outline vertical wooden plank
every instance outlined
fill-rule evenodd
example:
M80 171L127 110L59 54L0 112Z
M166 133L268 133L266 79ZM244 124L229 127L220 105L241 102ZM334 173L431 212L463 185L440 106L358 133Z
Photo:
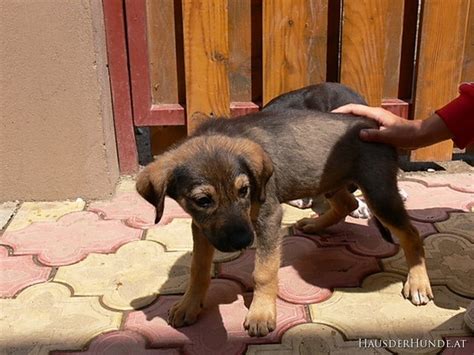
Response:
M400 61L402 45L403 20L404 10L404 0L391 0L388 4L387 12L386 13L387 19L385 33L386 35L384 52L384 75L383 98L398 98L398 91L400 71Z
M148 39L151 91L153 104L165 104L178 103L178 75L176 45L175 28L175 20L174 5L173 1L165 0L146 0L147 34Z
M446 1L442 0L425 0L423 4L419 53L417 65L417 72L414 108L414 119L425 119L432 115L436 109L441 107L457 96L458 88L461 78L464 47L469 6L469 0ZM453 144L451 140L411 152L411 159L415 161L430 161L451 160Z
M470 3L468 22L465 45L463 67L462 82L474 82L474 1L471 0Z
M342 36L341 82L351 87L362 94L371 106L380 106L382 100L384 84L384 54L386 34L386 19L388 0L344 0Z
M125 23L123 7L124 7L123 1L108 0L104 0L103 3L107 48L108 61L113 105L114 121L120 172L122 174L128 174L135 173L138 169L138 155L134 132L130 91L127 50L126 45Z
M302 87L306 85L325 81L326 75L327 22L327 14L328 4L327 0L264 0L263 5L263 98L264 104L279 94Z
M242 102L247 102L252 101L251 62L251 46L252 42L251 33L251 0L229 0L229 40L230 52L229 65L230 95L231 101Z
M227 0L183 0L184 43L186 80L187 121L188 133L195 129L204 115L214 117L230 117L230 100L228 74L227 70L229 58L228 37L228 17Z

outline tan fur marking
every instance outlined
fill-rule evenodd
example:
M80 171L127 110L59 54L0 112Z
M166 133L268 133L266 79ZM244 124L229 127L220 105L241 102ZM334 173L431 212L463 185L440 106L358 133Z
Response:
M405 229L404 229L384 223L391 233L397 236L400 241L400 245L404 251L409 271L407 279L403 289L403 293L406 298L410 298L415 305L419 305L428 303L430 299L433 299L433 294L427 272L423 245L422 240L417 231L411 224Z
M330 205L331 209L317 218L303 218L296 223L296 227L306 233L314 234L321 231L328 227L337 223L344 219L348 214L357 208L358 204L354 196L345 188L339 190L333 195L327 199Z
M247 176L243 174L242 174L238 176L237 176L234 182L235 189L238 191L240 189L245 186L249 186L249 180Z
M264 336L276 328L276 300L278 289L278 270L280 266L281 252L280 243L271 254L259 255L258 248L255 262L255 266L253 275L255 284L254 294L252 302L243 327L247 328L250 336Z

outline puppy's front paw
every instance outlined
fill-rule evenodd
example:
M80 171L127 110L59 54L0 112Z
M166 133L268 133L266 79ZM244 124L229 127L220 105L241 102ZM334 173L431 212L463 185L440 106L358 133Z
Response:
M434 298L431 288L429 279L426 272L410 272L408 276L405 284L403 290L403 294L405 298L409 298L414 305L423 305L427 303Z
M192 301L188 301L185 297L173 305L170 309L168 313L168 323L175 328L193 324L198 320L198 316L202 309L202 306L200 302Z
M263 306L259 307L251 307L247 315L244 323L244 327L248 332L249 335L253 337L254 336L261 337L265 336L271 332L276 328L276 312L275 307L269 306Z

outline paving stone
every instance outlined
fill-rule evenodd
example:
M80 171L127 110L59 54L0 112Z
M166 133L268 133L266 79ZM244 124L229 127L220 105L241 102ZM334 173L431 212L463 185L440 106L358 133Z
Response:
M474 298L474 244L463 238L455 235L445 234L434 234L425 239L424 245L428 274L432 285L446 285L452 290L464 296ZM406 264L404 253L402 251L393 257L382 260L384 270L392 272L407 274L408 270Z
M146 239L155 241L165 246L167 251L192 251L193 247L193 240L191 227L192 221L190 218L174 218L168 225L159 225L146 231ZM214 262L225 262L237 258L241 252L225 253L215 250L214 257Z
M190 215L186 213L178 203L174 200L170 198L166 197L165 200L165 206L162 217L159 223L159 225L165 225L169 223L175 218L190 218Z
M414 177L408 177L403 180L410 181L419 182L423 184L428 187L436 187L445 186L457 191L462 192L470 193L474 193L474 173L437 174L427 174L421 175Z
M15 215L15 216L8 226L6 231L11 232L25 228L32 223L37 222L55 221L66 214L83 210L85 206L85 201L79 198L74 201L37 202L23 202Z
M389 273L379 273L366 278L360 288L337 289L329 300L309 306L312 320L339 329L346 339L356 339L360 338L375 339L418 339L439 340L446 336L464 336L469 334L467 329L463 324L462 314L468 305L470 300L453 293L446 286L433 286L435 301L423 306L416 306L404 299L401 293L404 277ZM395 347L388 349L396 353L414 353L433 354L438 352L440 348L421 349L411 348L399 349Z
M12 201L8 202L0 203L0 230L3 230L5 226L8 222L14 213L19 203L16 201Z
M125 192L136 192L136 181L134 177L130 176L121 176L119 182L118 182L115 190L117 195L118 194Z
M181 298L177 296L162 296L151 306L139 311L131 312L126 319L124 329L138 332L144 335L152 347L170 347L174 348L181 347L183 352L195 355L207 354L241 354L245 349L247 344L278 342L282 334L291 327L306 321L304 306L291 304L277 300L277 329L265 337L260 338L254 337L249 337L243 327L243 323L248 310L246 304L250 303L251 293L242 295L240 286L231 280L213 279L211 283L203 311L195 325L175 329L168 325L166 321L169 308Z
M320 248L314 243L302 238L294 238L288 237L283 244L283 253L282 266L279 271L279 296L289 302L301 304L313 303L322 301L333 287L345 287L358 286L367 275L380 271L376 258L355 255L343 247L332 247Z
M441 232L450 233L460 235L466 238L474 244L474 213L470 212L471 213L450 213L449 218L446 220L435 224L436 228Z
M91 254L84 260L76 264L59 268L53 280L70 284L74 290L75 295L86 296L102 296L102 302L112 309L125 310L140 308L153 302L159 294L184 293L190 275L191 254L187 252L166 252L162 246L152 241L134 241L123 246L114 254Z
M474 333L474 301L471 301L464 315L464 320L469 329Z
M37 265L33 260L32 256L9 256L6 248L0 246L0 298L12 297L21 290L31 285L47 281L52 269L51 268Z
M180 355L179 349L147 349L144 337L137 333L132 331L115 331L100 335L93 340L86 351L80 352L53 352L52 355L65 355L69 354L98 355L96 354L105 355Z
M294 228L294 234L304 236L313 239L318 245L325 246L345 246L350 250L356 254L379 257L387 257L396 254L398 250L398 246L385 241L382 237L380 233L372 219L358 219L346 216L346 220L330 227L317 235L303 234L305 233ZM416 221L412 221L413 225L415 226L422 237L424 237L437 232L432 224ZM398 239L393 235L394 242L398 244Z
M341 286L349 287L359 285L363 278L372 273L380 271L376 258L355 255L343 247L331 247L321 248L307 238L295 237L288 237L283 239L283 252L282 265L279 271L279 297L289 302L301 304L319 302L330 297L331 293L331 288ZM248 289L252 289L253 285L252 276L254 265L255 251L247 250L241 258L222 265L219 276L236 280L240 282Z
M128 226L139 228L145 228L154 224L155 216L155 208L145 200L136 192L123 192L115 195L111 200L103 201L98 201L90 203L88 210L95 213L99 214L102 218L110 220L125 220Z
M319 245L326 247L329 246L345 246L353 252L357 254L370 256L383 257L394 255L398 250L398 246L387 242L381 237L380 233L373 223L366 219L357 219L350 217L346 217L346 221L341 222L326 229L316 235L312 234L306 234L298 229L293 229L295 235L304 236L313 240ZM433 227L433 232L435 231Z
M142 232L137 229L129 228L119 221L111 221L101 220L98 215L90 212L75 212L63 216L56 222L38 222L20 230L13 231L7 230L2 237L2 243L13 248L15 255L37 254L40 262L49 266L65 265L74 263L84 258L90 252L105 253L113 252L124 243L139 239Z
M49 282L29 287L22 292L14 299L0 299L0 309L2 310L0 320L0 348L7 353L45 354L50 350L64 349L79 350L84 347L89 340L102 332L117 330L120 325L122 317L121 313L113 312L102 307L97 297L72 297L69 289L63 285Z
M382 348L367 348L359 347L359 340L346 341L343 337L340 332L333 328L323 324L310 323L295 326L287 331L282 337L281 344L250 345L245 355L271 355L275 354L282 355L311 354L329 354L334 355L357 354L383 354L390 355L390 352Z
M469 205L474 201L474 193L465 193L453 190L448 187L427 187L420 183L409 181L400 181L399 186L407 192L408 198L405 205L411 218L424 222L436 222L448 219L448 212L453 212L467 210Z
M291 206L287 204L282 204L283 213L282 224L283 225L291 225L295 223L299 220L303 218L308 218L314 215L316 215L315 214L312 209L300 209L296 207Z
M445 339L447 343L449 342L450 347L446 346L444 350L439 354L444 355L465 355L469 354L470 355L474 354L474 336L470 336L468 337L446 337Z

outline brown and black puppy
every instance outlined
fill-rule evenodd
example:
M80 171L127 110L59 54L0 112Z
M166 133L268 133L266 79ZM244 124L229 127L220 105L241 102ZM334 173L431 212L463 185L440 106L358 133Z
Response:
M364 142L359 139L360 129L376 126L373 121L350 115L332 114L300 106L296 109L274 102L260 112L235 119L210 120L204 123L185 141L160 156L140 173L137 182L137 191L156 207L158 222L163 212L165 194L174 199L191 215L194 244L190 283L184 296L169 312L169 323L176 327L191 324L196 321L209 285L213 250L234 251L249 247L255 238L256 252L254 276L255 286L254 297L244 324L250 335L264 336L275 328L276 316L277 275L280 264L281 241L280 228L282 213L280 203L300 198L326 194L332 209L319 218L299 221L298 226L308 232L317 232L339 221L358 206L347 186L356 185L361 189L374 215L399 239L406 256L410 273L402 293L416 304L425 304L433 297L426 270L422 243L417 231L410 222L397 188L397 157L395 149L386 145ZM342 97L348 92L345 87L322 84L311 88L327 93L340 90ZM307 94L307 88L290 93L290 98L284 95L283 99L298 101ZM319 102L310 105L335 106ZM318 95L314 95L314 101L318 101Z

